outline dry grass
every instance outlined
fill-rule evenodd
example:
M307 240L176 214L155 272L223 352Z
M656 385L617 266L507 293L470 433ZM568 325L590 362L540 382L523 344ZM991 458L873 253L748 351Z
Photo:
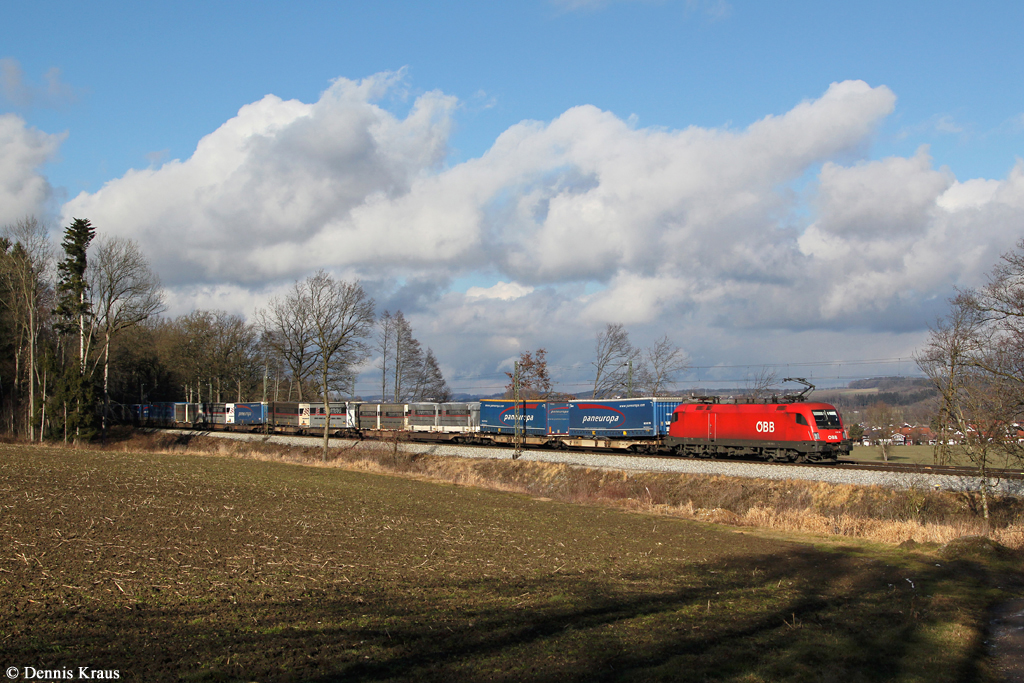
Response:
M1024 550L1024 502L1004 497L989 502L992 510L990 529L986 530L976 495L941 491L907 491L796 480L768 481L719 476L624 472L549 463L433 456L409 453L396 444L360 443L355 447L331 449L332 459L324 464L319 447L294 447L180 434L134 434L106 449L235 457L395 475L515 493L568 502L609 505L630 510L731 525L864 539L894 545L905 543L944 544L961 537L986 535L1003 546Z

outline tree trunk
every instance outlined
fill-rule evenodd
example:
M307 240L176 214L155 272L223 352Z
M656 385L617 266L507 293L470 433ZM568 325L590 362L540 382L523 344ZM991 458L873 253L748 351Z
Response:
M401 378L402 366L401 355L402 351L400 334L396 335L395 344L394 382L394 403L399 402L402 382Z
M35 331L34 321L35 317L33 308L29 307L29 332L28 336L29 346L29 401L28 418L30 441L34 441L34 417L35 351Z
M101 440L105 442L107 431L109 408L109 360L110 334L108 329L105 333L104 366L103 384L104 400L104 408L101 426Z
M381 369L382 374L381 397L381 401L385 402L387 393L386 391L387 373L387 339L385 338L383 346L384 350L382 354Z
M84 376L86 369L85 346L85 318L84 314L79 314L80 358L80 373ZM84 308L85 296L84 290L80 295L80 303Z
M45 367L43 371L42 390L41 417L40 422L40 436L39 440L41 444L44 441L46 409L47 394L47 375Z
M331 416L330 412L328 390L328 377L326 367L323 374L323 381L322 385L324 406L325 410L325 422L323 438L323 451L322 458L323 462L327 462L328 456L330 420Z
M987 469L986 465L983 461L979 468L981 476L981 494L983 511L984 527L984 532L985 536L990 536L990 517L988 501L988 486Z
M11 413L11 430L12 434L16 434L17 426L17 420L16 416L19 403L20 367L21 349L19 340L17 349L15 353L15 367Z

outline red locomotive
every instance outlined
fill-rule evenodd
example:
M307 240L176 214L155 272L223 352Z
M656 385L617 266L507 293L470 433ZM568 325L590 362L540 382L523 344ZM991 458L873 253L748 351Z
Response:
M834 462L841 455L849 455L852 446L839 414L833 406L825 403L804 402L802 394L765 403L722 404L710 402L681 404L674 411L665 444L677 454L694 457L748 456L780 462Z

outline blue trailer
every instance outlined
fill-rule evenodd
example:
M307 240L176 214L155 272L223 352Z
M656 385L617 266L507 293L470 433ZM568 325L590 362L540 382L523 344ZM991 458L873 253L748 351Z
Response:
M654 399L655 418L658 436L667 436L669 432L669 427L676 408L686 400L679 397L664 397Z
M563 401L549 401L546 405L548 434L553 435L569 435L570 422L571 402Z
M673 410L683 401L675 398L643 398L639 399L581 400L572 402L569 414L569 435L582 436L616 438L652 438L667 434Z
M480 405L480 432L500 434L515 434L517 405L521 423L525 429L525 434L533 436L543 436L548 434L547 415L547 407L544 401L481 400Z
M154 423L162 425L173 425L175 420L175 404L172 402L155 402L150 404L149 417L150 423Z
M266 404L258 402L251 403L230 403L226 404L226 423L230 424L253 425L260 425L265 424L267 415Z

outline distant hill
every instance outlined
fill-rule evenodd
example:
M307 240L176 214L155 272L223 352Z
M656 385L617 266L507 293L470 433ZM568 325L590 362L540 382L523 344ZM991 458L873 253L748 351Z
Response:
M936 390L927 379L900 377L881 377L852 381L846 389L831 389L816 391L812 394L812 399L832 403L842 412L848 414L858 413L879 401L902 409L907 420L911 422L927 422L935 413L935 407L938 394Z
M932 388L930 380L923 378L895 377L880 377L860 380L855 380L849 383L848 389L876 389L880 391L906 391L915 388Z

